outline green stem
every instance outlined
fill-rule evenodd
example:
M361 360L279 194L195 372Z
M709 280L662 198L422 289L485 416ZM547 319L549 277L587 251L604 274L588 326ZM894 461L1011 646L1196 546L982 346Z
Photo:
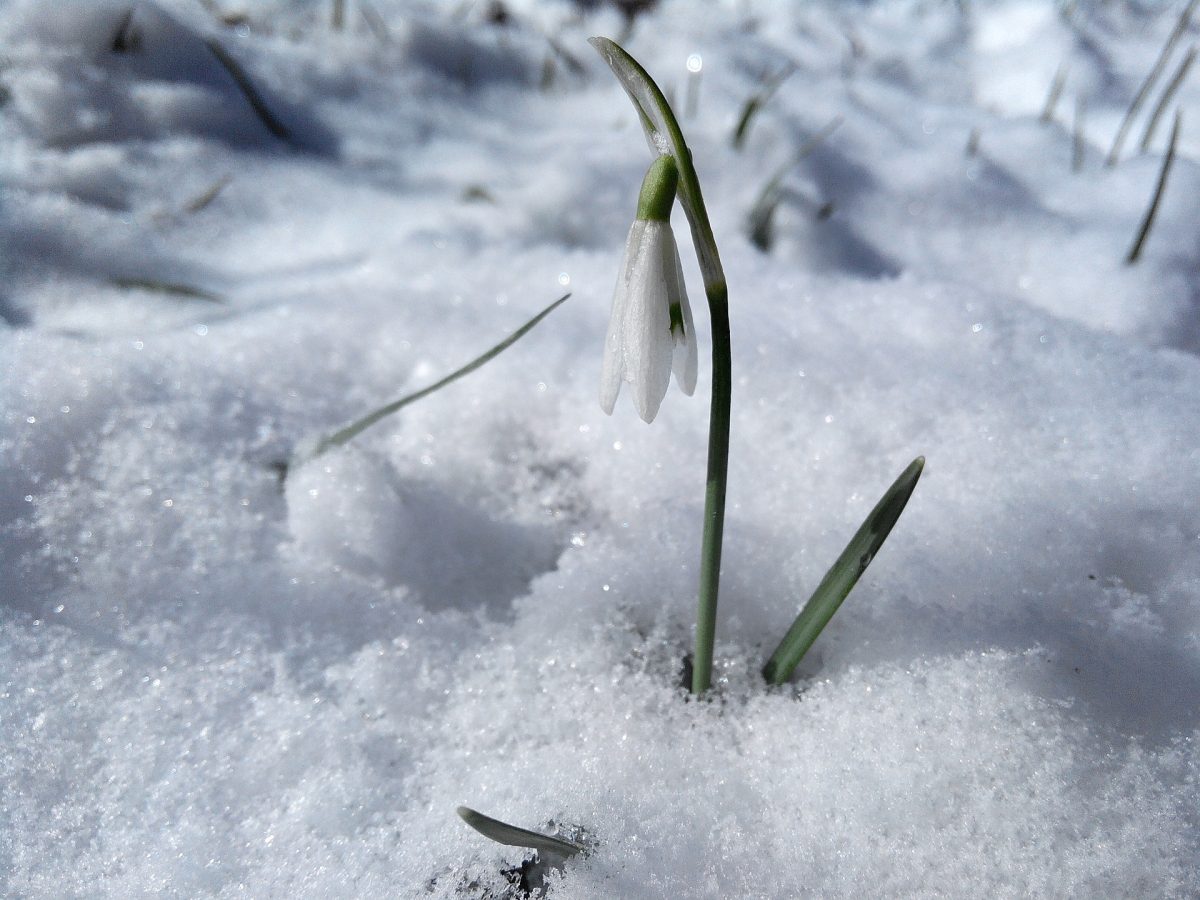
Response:
M712 344L713 366L706 490L701 553L699 594L692 676L692 692L699 694L710 688L714 644L727 480L732 380L727 288L723 282L709 287L706 291L712 322Z
M593 37L589 41L610 67L635 107L652 153L656 155L669 154L673 156L678 169L678 197L688 219L706 291L710 291L726 281L701 191L697 174L679 124L661 90L641 65L620 46L607 38Z
M615 42L595 36L588 40L607 62L635 106L652 153L673 156L678 173L677 195L688 219L709 305L712 326L713 366L707 477L701 557L697 626L693 664L692 691L699 694L710 688L727 479L731 389L732 385L727 284L691 154L677 120L664 94L643 67Z

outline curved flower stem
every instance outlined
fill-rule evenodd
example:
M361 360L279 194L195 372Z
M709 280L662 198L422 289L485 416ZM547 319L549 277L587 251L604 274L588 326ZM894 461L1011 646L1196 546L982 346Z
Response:
M636 108L651 151L656 155L673 155L677 166L679 178L678 190L680 202L689 221L706 291L710 293L718 285L724 286L725 277L690 152L686 145L680 126L661 90L641 65L616 43L606 38L594 37L588 40L609 65Z
M636 108L652 154L673 156L678 170L678 195L691 229L709 305L712 328L713 364L707 475L692 686L693 693L701 693L710 688L727 479L731 390L732 383L727 285L695 169L680 126L661 90L641 65L614 41L596 36L589 41L607 62Z

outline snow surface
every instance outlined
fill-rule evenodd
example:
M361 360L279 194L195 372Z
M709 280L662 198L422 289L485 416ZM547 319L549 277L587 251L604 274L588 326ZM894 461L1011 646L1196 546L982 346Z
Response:
M12 0L0 7L0 272L0 892L11 897L499 897L522 854L470 832L453 812L460 803L526 827L583 826L596 849L551 878L552 897L1194 896L1200 883L1197 735L1200 728L1200 259L1195 200L1200 184L1200 83L1194 73L1177 96L1188 115L1158 219L1139 265L1123 264L1159 173L1169 122L1142 155L1143 112L1118 167L1101 165L1121 116L1178 17L1176 6L1117 3L665 3L637 21L626 45L683 105L689 54L702 56L697 113L684 119L730 283L736 396L714 696L697 703L678 686L694 619L707 412L707 326L690 239L675 213L703 349L698 397L672 390L649 428L624 395L609 419L595 401L609 302L647 154L632 108L585 38L623 30L612 8L512 1L507 25L491 24L487 4L348 3L345 30L330 30L329 3L239 0L73 3ZM886 486L919 453L928 468L893 536L787 688L766 689L757 671L821 575ZM497 361L280 480L278 466L294 448L467 362L562 293L575 296ZM843 124L787 173L769 253L749 242L745 218L764 182L837 115ZM757 117L741 153L729 145L743 102L790 61L799 66ZM285 137L274 137L204 41L214 39L242 65ZM1083 169L1071 172L1075 98L1086 99ZM1051 123L1037 120L1060 63L1068 81Z

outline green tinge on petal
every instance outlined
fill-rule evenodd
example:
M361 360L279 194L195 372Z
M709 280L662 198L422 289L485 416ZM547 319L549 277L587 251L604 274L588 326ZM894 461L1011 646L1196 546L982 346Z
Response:
M669 308L670 320L670 329L672 333L678 339L684 339L687 335L683 315L682 305L679 303L672 303Z

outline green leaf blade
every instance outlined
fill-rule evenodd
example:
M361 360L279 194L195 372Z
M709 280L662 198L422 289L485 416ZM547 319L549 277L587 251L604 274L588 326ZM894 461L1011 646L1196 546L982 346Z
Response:
M504 845L537 850L544 855L554 856L565 859L580 853L584 848L570 841L521 828L490 817L466 806L458 806L456 811L466 824L489 839Z
M881 548L904 509L923 471L924 457L918 457L899 476L875 507L822 580L763 669L764 678L772 685L782 684L789 680L797 666Z
M742 149L752 121L780 87L796 70L795 64L789 64L782 70L763 85L761 89L750 96L745 103L731 140L733 148L737 150Z
M384 405L316 443L311 449L297 452L291 466L314 459L332 448L346 444L359 434L389 415L418 400L435 392L481 367L520 339L570 297L568 293L552 303L503 340L470 362L429 386Z
M125 290L137 290L179 298L199 300L217 304L224 304L224 298L210 291L184 283L149 278L131 277L115 277L109 280L113 286Z

